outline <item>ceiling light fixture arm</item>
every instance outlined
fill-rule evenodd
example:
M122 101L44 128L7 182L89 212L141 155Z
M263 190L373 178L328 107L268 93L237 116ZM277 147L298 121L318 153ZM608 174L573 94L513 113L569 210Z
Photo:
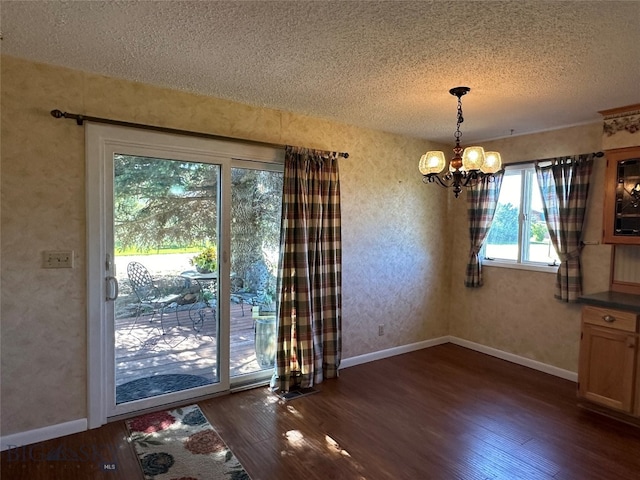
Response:
M424 183L435 183L445 188L452 188L455 196L457 199L463 187L473 186L480 180L488 177L490 181L493 179L493 175L484 173L479 171L473 171L469 172L463 171L453 171L441 176L436 173L424 175L423 180Z

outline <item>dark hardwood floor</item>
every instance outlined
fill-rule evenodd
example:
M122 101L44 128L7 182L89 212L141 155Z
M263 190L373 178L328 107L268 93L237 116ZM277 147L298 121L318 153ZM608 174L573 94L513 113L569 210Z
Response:
M317 387L320 392L284 403L263 387L199 402L201 409L245 467L253 480L402 479L478 479L637 480L640 476L640 429L577 407L574 383L453 345L447 344L342 370L338 380L327 381ZM94 430L2 453L2 479L44 479L143 479L122 421ZM99 471L103 462L116 464L116 471ZM67 458L59 454L56 461L45 460L50 452L66 452Z

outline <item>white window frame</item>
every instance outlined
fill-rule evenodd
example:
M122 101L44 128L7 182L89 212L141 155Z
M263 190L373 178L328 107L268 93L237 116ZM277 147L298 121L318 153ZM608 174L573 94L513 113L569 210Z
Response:
M536 175L534 163L509 166L505 166L505 176L510 175L519 175L521 178L521 194L518 217L518 252L516 260L492 258L486 256L486 249L487 239L484 243L480 252L483 267L494 267L526 270L550 273L556 273L559 265L559 263L552 264L530 261L523 258L524 252L528 252L530 239L530 224L526 220L531 208L531 195L534 184L533 179Z

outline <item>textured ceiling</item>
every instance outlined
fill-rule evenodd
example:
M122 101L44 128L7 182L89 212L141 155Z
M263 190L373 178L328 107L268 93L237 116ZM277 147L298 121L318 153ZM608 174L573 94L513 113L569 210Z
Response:
M120 1L0 1L2 54L233 100L244 103L322 117L360 126L452 143L456 115L456 99L447 93L452 86L471 86L471 93L464 97L463 143L538 131L600 120L599 110L640 103L640 1Z

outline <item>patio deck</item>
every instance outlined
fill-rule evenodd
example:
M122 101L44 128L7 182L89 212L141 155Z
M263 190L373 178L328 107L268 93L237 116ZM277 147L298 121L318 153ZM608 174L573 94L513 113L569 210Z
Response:
M174 312L168 312L163 316L164 336L157 316L152 319L148 316L120 318L116 320L115 344L116 366L116 385L159 374L185 374L198 375L213 380L217 376L215 330L212 311L207 309L202 325L197 311L187 308L178 312L178 318ZM250 305L244 305L244 316L241 305L231 302L230 351L230 368L232 377L271 368L259 365L256 356L254 343L255 331Z

